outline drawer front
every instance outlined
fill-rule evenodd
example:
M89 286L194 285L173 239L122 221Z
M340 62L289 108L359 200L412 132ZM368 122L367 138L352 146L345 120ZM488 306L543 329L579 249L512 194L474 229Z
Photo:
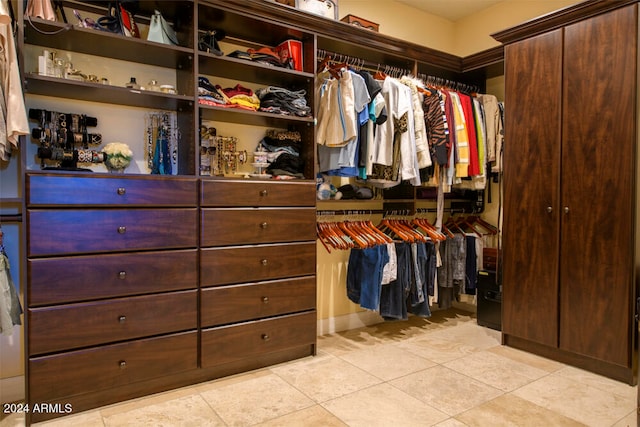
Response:
M307 181L285 182L272 182L244 180L240 181L201 180L201 206L244 206L251 207L274 206L315 206L316 198L315 183Z
M66 175L26 174L26 194L28 206L49 206L54 205L67 206L71 205L108 206L197 206L198 200L197 179L170 177L130 176L125 177L105 175Z
M196 249L188 250L117 254L31 259L27 259L29 305L33 307L38 306L144 294L197 288L197 267L198 253Z
M201 339L201 365L206 368L257 356L267 353L307 344L314 344L316 339L316 311L288 316L204 330Z
M316 243L293 243L285 244L203 249L201 251L200 268L201 276L200 281L202 287L217 285L258 281L299 276L315 275L316 261Z
M201 327L206 327L225 324L315 309L316 305L316 277L305 277L295 279L208 288L201 291Z
M190 370L197 369L197 331L139 340L130 342L42 357L29 359L29 388L31 403L47 402L57 398L119 387L136 382Z
M197 246L197 209L114 209L88 210L84 209L72 210L27 210L28 228L28 256L41 256L80 253L126 251L166 248L185 248Z
M29 330L28 339L30 356L113 342L197 328L197 290L170 293L65 305L50 307L28 309Z
M316 217L314 208L293 208L287 209L261 208L255 209L202 209L201 236L201 246L217 246L247 244L286 242L295 241L308 241L316 239Z

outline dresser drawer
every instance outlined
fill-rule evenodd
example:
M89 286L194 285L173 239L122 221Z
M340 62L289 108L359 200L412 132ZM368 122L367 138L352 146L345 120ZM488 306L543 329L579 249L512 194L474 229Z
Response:
M29 305L33 307L37 306L108 298L197 288L198 260L198 253L196 249L187 250L98 255L31 259L27 259Z
M316 243L296 243L203 249L201 250L200 269L201 275L200 282L203 287L215 285L249 282L308 275L315 275L316 263Z
M106 175L62 174L26 174L26 201L28 206L68 206L72 205L95 206L197 206L198 202L197 180L192 178L139 176L126 176L128 177Z
M96 210L76 209L27 210L28 256L43 256L61 254L124 251L166 248L184 248L197 246L197 209L100 209Z
M203 368L219 365L257 356L264 354L307 344L314 344L316 339L316 311L293 315L203 330L201 340L201 364Z
M312 276L303 278L218 287L203 289L201 293L201 326L205 327L231 323L315 309L316 305L316 277Z
M245 206L250 207L273 206L315 206L316 198L315 183L310 181L280 182L267 182L259 180L225 181L221 180L201 180L201 206L209 207L222 206Z
M197 290L192 290L152 295L39 308L29 308L28 315L29 335L28 333L29 355L35 355L97 345L112 342L197 328Z
M197 369L197 331L189 332L129 342L29 359L29 394L32 403L48 402L57 398L119 387L141 381L190 370Z
M201 246L217 246L247 244L286 242L295 241L308 241L316 239L316 219L315 208L291 208L287 209L271 208L219 209L210 208L202 210L201 237Z

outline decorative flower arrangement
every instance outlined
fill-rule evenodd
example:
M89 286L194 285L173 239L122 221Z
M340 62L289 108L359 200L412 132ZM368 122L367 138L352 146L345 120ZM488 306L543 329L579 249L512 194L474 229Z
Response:
M112 142L105 145L101 152L106 154L105 164L110 171L123 171L130 163L133 157L133 153L127 144L118 142Z

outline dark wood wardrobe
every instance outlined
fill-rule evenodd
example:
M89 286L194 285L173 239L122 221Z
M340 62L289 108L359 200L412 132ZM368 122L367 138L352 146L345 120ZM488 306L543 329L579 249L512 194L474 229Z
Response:
M637 152L638 44L638 3L629 1L590 1L494 35L505 47L504 229L503 234L503 343L634 384L637 380L636 305Z

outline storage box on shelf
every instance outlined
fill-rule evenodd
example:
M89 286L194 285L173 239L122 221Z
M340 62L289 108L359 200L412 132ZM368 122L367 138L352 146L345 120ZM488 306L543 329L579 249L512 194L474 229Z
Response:
M75 412L121 400L141 383L198 368L197 309L197 188L195 178L126 177L67 174L29 173L26 178L27 236L27 368L28 376L27 403L48 402L70 404ZM32 413L31 420L36 421L56 415Z

